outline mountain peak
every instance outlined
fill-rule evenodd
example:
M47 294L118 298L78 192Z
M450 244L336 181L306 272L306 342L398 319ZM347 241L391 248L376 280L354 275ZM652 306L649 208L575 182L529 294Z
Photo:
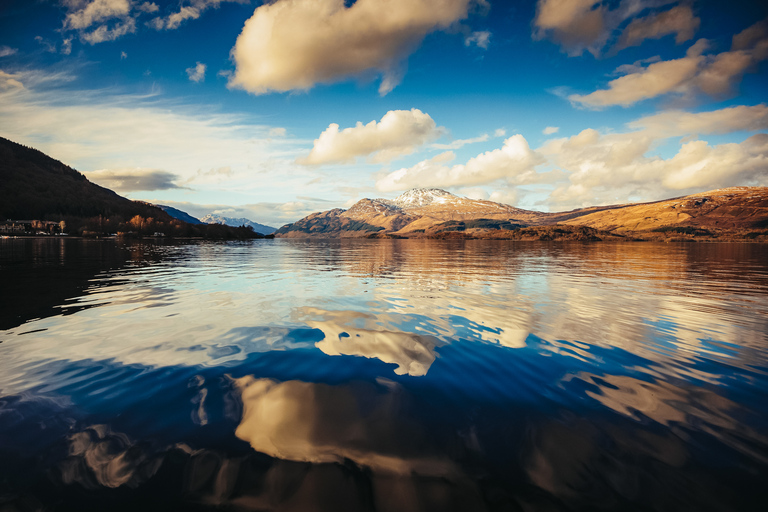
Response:
M433 188L414 188L398 196L393 202L400 207L413 207L426 206L435 203L444 203L452 199L458 197L450 193L441 189Z

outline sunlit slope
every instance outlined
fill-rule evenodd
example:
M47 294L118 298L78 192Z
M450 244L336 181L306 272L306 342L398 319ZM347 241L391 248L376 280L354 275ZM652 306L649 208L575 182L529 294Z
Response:
M657 202L621 205L596 206L564 212L549 213L526 210L495 202L463 198L438 189L413 189L393 200L377 199L362 199L348 210L338 209L315 213L279 229L276 236L289 237L328 237L415 236L442 237L451 233L460 233L467 236L499 238L514 237L549 239L558 238L583 239L630 234L654 233L667 228L689 230L702 229L722 231L750 229L762 229L768 227L768 187L734 187ZM590 228L588 232L572 231L576 228Z
M658 202L629 205L586 214L560 222L564 224L586 226L605 231L626 232L651 231L670 227L685 227L707 229L727 229L763 228L768 227L768 187L730 187Z

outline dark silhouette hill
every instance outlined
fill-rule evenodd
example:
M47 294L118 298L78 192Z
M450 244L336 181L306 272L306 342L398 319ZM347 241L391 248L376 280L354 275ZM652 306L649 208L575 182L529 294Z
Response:
M65 221L67 233L96 236L120 232L139 235L162 233L166 235L223 239L234 238L255 238L262 237L248 228L235 228L228 226L199 224L195 225L176 219L161 209L148 203L127 199L108 189L92 183L81 173L61 162L37 150L0 137L0 221L17 220Z

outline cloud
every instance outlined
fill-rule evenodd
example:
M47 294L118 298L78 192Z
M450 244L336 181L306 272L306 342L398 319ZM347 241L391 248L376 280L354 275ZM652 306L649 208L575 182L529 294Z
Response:
M494 136L497 137L504 137L506 134L506 130L502 128L499 128L494 131Z
M268 134L271 137L284 137L288 134L286 128L280 127L273 127L275 128L270 128Z
M124 19L128 16L132 8L132 4L130 0L93 0L84 4L77 2L77 8L71 10L66 16L64 22L64 29L69 30L76 30L85 29L97 23L116 18ZM75 6L75 2L68 2L71 6Z
M468 144L471 144L488 141L489 139L489 134L485 134L478 137L467 139L461 139L455 140L447 144L438 144L436 143L431 145L432 148L444 150L458 149Z
M21 73L8 73L0 70L0 91L12 89L24 89L24 84L20 81L21 77Z
M186 72L189 78L189 80L198 83L204 81L205 78L206 66L204 63L197 62L195 66L186 69Z
M764 104L750 106L741 105L708 112L692 113L677 111L668 111L644 117L629 123L629 127L635 129L644 129L652 133L657 137L670 137L694 134L702 135L707 134L723 134L741 131L756 131L768 129L768 106Z
M491 32L487 31L475 31L477 32L472 32L469 36L465 37L465 46L470 46L474 44L478 47L483 49L487 49L490 42Z
M387 112L379 122L372 121L365 125L358 121L355 127L339 130L339 124L333 123L314 141L314 145L309 155L297 162L306 165L314 165L332 163L353 163L357 157L368 156L375 162L386 162L400 156L412 153L420 146L439 137L443 132L429 115L415 108L410 110L397 110Z
M483 153L469 160L464 164L450 166L444 165L456 156L451 152L444 153L430 159L423 161L410 168L403 168L390 173L376 182L377 189L384 192L396 191L419 187L446 187L467 186L488 184L503 179L510 183L520 184L534 182L541 178L535 171L535 167L545 162L543 158L531 150L525 138L519 134L506 139L502 148Z
M199 171L231 167L232 175L217 177L210 186L182 191L184 195L189 201L208 201L211 194L242 203L254 203L265 198L275 201L286 201L298 192L307 192L304 184L319 173L294 164L294 159L308 141L268 136L271 126L255 124L244 115L221 114L215 106L170 102L158 95L117 94L112 90L79 90L73 87L73 74L26 70L0 75L0 135L37 149L85 173L100 169L158 169L177 175L179 185ZM333 182L326 187L315 187L318 193L332 195ZM167 193L177 197L182 192L167 188ZM139 192L129 197L150 199ZM279 173L280 180L270 179Z
M6 45L2 45L1 47L0 45L0 57L4 57L16 54L18 51L18 49L13 48Z
M607 88L585 95L574 94L567 97L570 101L587 107L598 108L617 105L628 106L640 101L672 93L685 96L704 94L712 96L721 96L729 93L740 80L744 73L761 61L768 58L768 31L761 27L766 22L761 22L734 36L734 43L731 50L714 55L702 55L708 45L707 41L702 39L688 49L685 57L667 61L654 62L645 67L610 81Z
M148 169L103 169L86 173L86 177L90 180L100 185L113 190L122 192L131 191L151 191L173 189L181 188L175 182L179 177L172 173L160 170Z
M585 50L597 57L614 37L614 33L628 20L633 19L620 36L614 51L639 44L646 39L656 39L675 32L678 44L692 38L699 25L699 19L694 17L689 6L677 6L665 12L653 13L641 18L635 17L649 9L658 9L674 2L670 0L623 0L613 9L606 3L596 0L538 0L534 23L533 39L540 40L546 38L561 46L564 51L572 56L582 55Z
M84 41L89 43L92 45L103 42L112 41L130 33L135 33L136 29L135 20L132 18L127 18L124 22L118 23L111 28L106 25L102 25L89 32L84 32L80 34L80 38Z
M126 52L125 51L121 51L120 58L122 60L127 59L128 56Z
M550 141L536 151L554 165L567 173L568 183L557 187L550 196L550 204L564 209L589 205L625 202L631 197L644 200L661 199L672 195L737 185L764 185L768 180L768 134L757 134L740 143L730 143L711 146L706 141L696 140L683 144L674 156L666 159L655 155L647 155L655 142L673 133L682 134L683 130L655 132L653 129L661 119L650 116L633 124L644 127L639 131L623 133L603 134L589 128L572 137ZM733 114L716 112L711 117L723 117Z
M625 28L614 47L614 52L625 48L639 45L646 39L659 39L667 35L676 34L675 42L679 44L692 39L700 24L700 19L694 16L692 9L688 6L677 6L669 10L643 18L634 20Z
M64 55L70 55L72 50L72 38L65 38L62 40L62 44L61 48L60 53Z
M556 133L559 131L559 127L547 126L549 127L545 127L545 129L541 132L545 135L551 135Z
M190 0L187 5L183 5L179 7L179 11L172 13L164 17L160 16L153 19L148 22L149 26L158 30L174 30L179 28L186 20L197 19L209 8L217 8L223 3L241 3L239 4L249 3L249 0ZM157 8L153 11L145 11L148 12L156 12Z
M241 88L254 94L307 90L319 83L331 83L350 77L381 75L380 94L385 95L401 82L404 71L404 61L430 32L446 29L468 16L471 7L484 2L477 0L390 0L385 6L375 0L359 0L347 8L344 0L281 0L259 6L245 25L230 55L237 68L229 83L230 87Z

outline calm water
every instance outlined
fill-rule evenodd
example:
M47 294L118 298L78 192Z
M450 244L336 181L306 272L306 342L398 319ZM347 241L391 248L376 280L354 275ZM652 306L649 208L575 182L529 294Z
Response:
M244 243L177 244L63 240L0 240L0 510L204 510L391 511L766 510L768 487L768 246L731 244L577 244L410 240L316 241L263 240Z

